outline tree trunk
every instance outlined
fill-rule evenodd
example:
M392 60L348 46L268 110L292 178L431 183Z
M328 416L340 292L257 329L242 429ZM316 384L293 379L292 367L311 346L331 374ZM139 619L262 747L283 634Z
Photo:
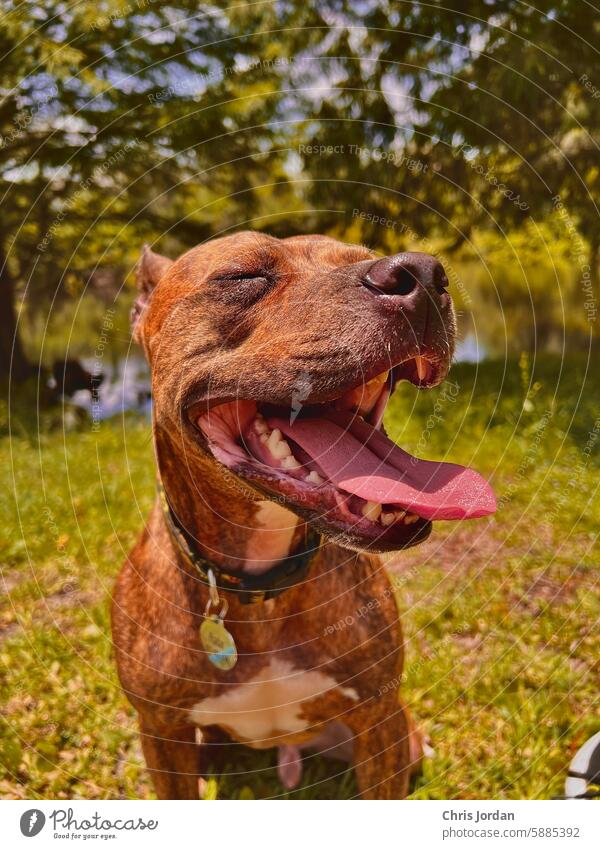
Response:
M8 267L7 257L3 246L0 244L0 384L7 384L9 375L14 382L21 382L32 373L32 367L28 362L25 356L17 330L15 299L15 283Z

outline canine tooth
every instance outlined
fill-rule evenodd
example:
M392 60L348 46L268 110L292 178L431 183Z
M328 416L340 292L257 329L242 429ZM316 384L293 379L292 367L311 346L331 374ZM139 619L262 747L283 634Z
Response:
M325 482L323 479L316 471L312 471L306 476L306 481L319 485Z
M388 378L389 372L386 371L378 375L367 382L346 393L339 401L340 409L358 410L361 414L368 414L373 408Z
M418 356L414 358L415 360L417 375L420 381L424 380L427 376L429 369L427 361L424 357Z
M260 434L259 439L262 444L267 444L268 441L270 437L270 433L262 433L264 434Z
M399 511L395 511L395 521L399 521L403 520L406 515L406 511L400 510Z
M302 464L290 453L290 454L282 459L282 468L289 470L300 469ZM284 444L289 448L287 443Z
M396 514L392 512L383 512L380 517L380 521L383 526L386 527L390 525L394 522L396 518Z
M282 437L280 429L274 429L270 435L268 440L267 445L273 457L281 460L285 457L289 456L292 452L290 446Z
M371 501L367 501L365 505L363 506L361 511L363 516L375 522L379 517L382 511L381 504Z
M280 429L276 428L271 432L270 437L270 441L273 445L281 441L282 441L282 434Z
M404 520L404 524L409 525L414 523L417 522L419 517L415 514L409 514L411 513L407 514Z

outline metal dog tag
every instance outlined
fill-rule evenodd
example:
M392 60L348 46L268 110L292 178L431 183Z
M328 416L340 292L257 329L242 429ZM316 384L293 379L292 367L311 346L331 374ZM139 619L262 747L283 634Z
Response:
M225 671L231 670L237 662L237 650L234 638L225 627L221 618L214 614L205 618L200 627L200 638L202 646L208 654L208 658L213 665L219 669Z

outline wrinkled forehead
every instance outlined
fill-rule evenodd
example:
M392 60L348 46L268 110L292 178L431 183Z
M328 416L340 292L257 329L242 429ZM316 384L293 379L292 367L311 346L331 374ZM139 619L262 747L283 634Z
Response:
M290 272L299 272L313 268L333 268L352 264L373 258L376 254L362 246L345 244L332 238L318 235L298 236L281 239L255 232L241 232L207 242L188 252L178 263L197 278L210 276L216 273L248 273L253 271Z

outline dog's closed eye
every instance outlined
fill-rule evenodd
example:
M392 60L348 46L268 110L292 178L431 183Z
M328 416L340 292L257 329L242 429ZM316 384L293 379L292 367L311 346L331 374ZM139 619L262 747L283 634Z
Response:
M211 295L224 303L230 303L245 307L249 307L264 296L272 289L276 281L273 275L265 271L256 272L236 270L215 276L209 281L211 285Z
M271 276L263 272L230 272L232 273L221 274L212 279L215 281L230 282L241 282L248 281L267 280Z

